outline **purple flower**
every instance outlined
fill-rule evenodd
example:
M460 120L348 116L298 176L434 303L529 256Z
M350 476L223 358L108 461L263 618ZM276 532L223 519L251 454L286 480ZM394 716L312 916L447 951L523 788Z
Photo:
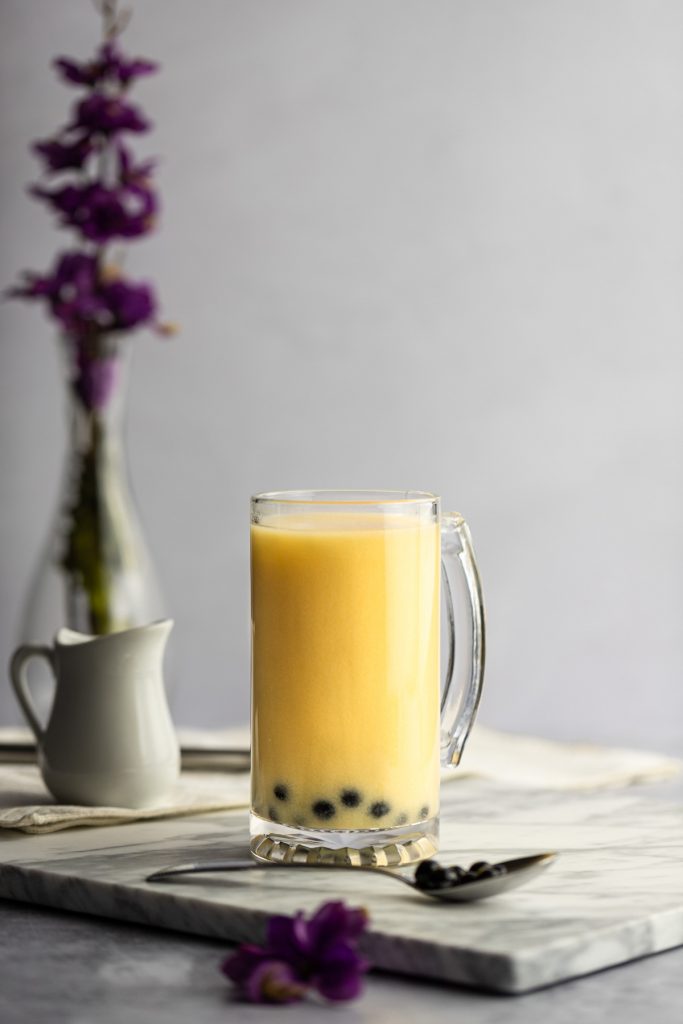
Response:
M129 331L144 325L156 326L156 301L152 286L143 282L136 283L126 279L109 270L101 271L95 256L77 252L66 252L61 254L52 273L44 276L27 274L24 285L9 291L10 297L43 299L47 303L51 313L66 333L75 338L89 337L95 332Z
M157 202L155 194L152 190L139 187L109 189L99 185L93 185L88 188L73 216L67 216L67 222L78 229L84 237L98 243L103 243L115 238L135 238L149 233L155 225L157 209Z
M99 52L99 58L102 69L102 77L116 82L126 88L136 78L155 73L158 69L159 65L155 62L140 58L128 59L117 47L116 42L107 42L102 45Z
M68 333L80 334L85 326L95 324L102 311L101 301L97 295L95 286L97 269L95 257L77 252L66 252L61 255L52 274L41 276L26 273L24 285L9 291L10 297L44 299L48 304L53 315Z
M129 85L134 79L154 73L158 70L159 65L155 62L139 58L128 61L119 56L117 71L118 80L124 87Z
M99 293L102 302L110 317L109 330L130 330L143 324L150 323L154 320L156 312L156 300L151 286L144 283L134 284L119 278L104 284L100 287Z
M252 945L242 945L234 955L224 962L222 970L237 986L244 998L250 1002L267 1002L290 1003L303 999L308 987L295 977L291 967L286 962L273 959L260 947Z
M93 87L101 80L102 74L100 63L96 60L84 63L79 63L67 58L58 58L53 61L55 67L59 72L64 80L73 84Z
M322 905L308 921L300 911L293 917L276 915L269 919L265 946L244 945L222 963L222 970L236 985L241 997L252 1002L291 1002L302 998L308 990L315 989L325 998L332 1001L351 1000L362 992L362 976L369 967L369 962L358 954L356 944L367 923L367 913L362 909L349 909L341 902L329 902Z
M90 132L108 135L124 131L139 132L148 131L151 126L138 107L117 97L98 92L94 92L77 105L74 127L83 128Z
M33 148L45 161L46 170L54 172L69 169L80 169L92 150L92 142L86 135L69 140L51 139L34 143Z
M124 186L134 189L148 189L151 177L156 161L152 159L134 165L132 153L120 142L117 148L119 182Z
M101 244L116 238L134 238L149 233L155 225L158 204L155 193L148 187L136 186L108 188L98 183L76 186L70 185L53 191L39 187L31 188L31 194L47 202L61 217L61 224L74 228L86 239Z
M130 60L125 57L113 42L107 42L100 47L94 60L82 64L67 58L58 58L54 63L64 80L72 84L93 87L97 86L106 82L117 83L125 87L137 78L153 73L158 70L158 63L138 58Z

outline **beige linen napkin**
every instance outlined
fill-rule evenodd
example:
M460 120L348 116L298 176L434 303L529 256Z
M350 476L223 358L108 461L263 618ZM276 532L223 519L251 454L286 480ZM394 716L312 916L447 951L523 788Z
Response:
M20 830L29 833L48 833L76 826L97 826L203 813L231 808L245 807L249 806L250 788L248 773L214 773L202 772L182 773L169 802L155 808L137 809L56 804L44 786L36 765L0 765L0 828Z
M683 771L683 760L661 754L616 747L608 747L585 743L569 743L498 731L476 724L468 741L459 768L446 770L449 778L460 778L466 775L482 777L518 788L539 788L563 790L590 789L659 781L675 777Z
M35 765L7 763L0 765L0 827L35 833L50 832L75 826L116 824L155 818L177 816L249 806L249 778L246 772L225 771L235 764L219 752L224 748L245 749L248 745L248 729L226 730L179 730L181 746L203 752L194 762L203 766L204 771L183 771L172 800L163 806L146 810L58 805L49 797ZM657 754L585 744L564 743L502 732L477 725L468 743L460 768L443 770L442 782L467 777L481 777L513 787L548 788L560 790L587 789L660 780L676 776L683 770L683 761ZM0 761L2 757L2 743L28 739L24 731L0 729Z

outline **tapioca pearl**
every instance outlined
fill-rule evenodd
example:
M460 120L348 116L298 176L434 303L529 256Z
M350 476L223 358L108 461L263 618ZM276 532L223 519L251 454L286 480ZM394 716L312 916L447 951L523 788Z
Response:
M397 818L395 822L396 826L401 826L406 824L408 820L408 815L405 813L401 813Z
M272 805L269 805L268 810L268 818L276 823L279 823L279 820L276 808Z
M273 792L276 799L283 802L287 801L289 798L289 788L284 784L279 783L273 787Z
M348 788L341 791L341 801L344 806L350 808L355 808L359 806L362 800L362 796L357 789Z
M429 859L422 862L417 866L414 877L417 888L422 890L437 889L443 887L447 880L446 870L435 859Z
M389 804L385 801L379 800L370 805L369 812L372 817L379 819L387 815L391 809Z
M419 811L419 820L423 820L427 818L429 814L429 805L423 805Z
M327 821L334 817L336 813L336 809L333 803L328 800L322 799L312 803L312 810L314 815L319 819Z

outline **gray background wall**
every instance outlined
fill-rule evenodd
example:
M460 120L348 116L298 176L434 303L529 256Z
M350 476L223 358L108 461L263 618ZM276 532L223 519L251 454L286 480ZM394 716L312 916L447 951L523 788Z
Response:
M244 719L248 706L248 495L255 490L294 487L404 487L436 490L471 522L487 593L490 645L483 721L510 729L683 751L683 602L682 355L683 4L669 0L139 0L127 38L131 50L161 59L165 71L137 91L158 127L142 148L163 155L164 223L159 236L130 250L130 269L158 280L167 315L183 324L183 334L169 343L138 335L128 423L135 488L176 621L176 718L183 724L229 724ZM11 653L19 598L55 501L62 447L60 393L53 330L33 309L7 303L0 308L0 657ZM71 93L56 84L48 64L54 54L86 55L98 29L88 0L2 0L0 7L0 282L11 282L18 268L46 266L58 240L45 211L25 198L23 186L36 172L26 145L61 122ZM18 718L7 686L0 689L0 723Z

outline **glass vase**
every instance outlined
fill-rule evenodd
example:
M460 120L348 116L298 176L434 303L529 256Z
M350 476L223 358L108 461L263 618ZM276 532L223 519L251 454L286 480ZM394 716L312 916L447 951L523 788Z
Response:
M101 635L148 623L165 616L164 604L130 489L123 429L131 342L109 335L99 335L86 339L65 338L63 343L66 382L67 448L57 509L44 546L32 576L20 624L20 643L50 644L57 630L64 626L89 634ZM45 716L51 700L52 684L40 661L32 665L31 687L39 712Z

